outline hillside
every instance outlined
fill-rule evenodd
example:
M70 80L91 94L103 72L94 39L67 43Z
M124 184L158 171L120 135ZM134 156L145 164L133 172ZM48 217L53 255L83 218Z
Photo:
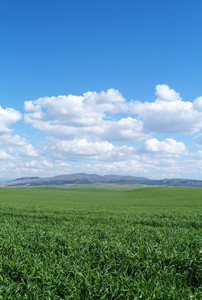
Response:
M113 175L104 175L104 176L96 174L75 173L77 174L67 174L44 178L36 177L28 177L18 178L14 180L2 183L1 186L37 186L64 185L87 184L103 183L110 184L112 183L117 184L138 184L146 185L169 186L185 186L202 187L202 180L184 179L175 178L171 179L162 179L160 180L150 179L143 177L129 176Z

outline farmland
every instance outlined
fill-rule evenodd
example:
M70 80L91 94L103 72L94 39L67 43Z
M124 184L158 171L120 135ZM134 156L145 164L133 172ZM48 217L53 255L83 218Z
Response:
M0 299L119 299L202 299L202 188L171 187L111 186L86 185L69 187L0 188L0 206L1 210L0 227Z

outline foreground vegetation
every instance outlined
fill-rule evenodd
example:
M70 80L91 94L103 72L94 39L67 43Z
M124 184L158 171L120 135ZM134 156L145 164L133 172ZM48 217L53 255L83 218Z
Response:
M57 188L53 187L43 188L0 188L1 211L0 226L1 230L0 241L0 299L131 299L202 299L202 242L201 238L202 220L202 188L140 188L128 191L102 187L91 187Z

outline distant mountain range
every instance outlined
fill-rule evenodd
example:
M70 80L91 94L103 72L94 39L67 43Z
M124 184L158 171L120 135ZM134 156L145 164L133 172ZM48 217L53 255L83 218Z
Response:
M129 184L141 184L146 185L169 186L181 186L198 187L202 187L202 180L182 179L175 178L171 179L164 179L158 180L150 179L142 177L131 176L111 175L104 175L104 176L93 174L75 173L77 174L67 174L51 177L44 178L36 177L28 177L18 178L14 180L2 183L1 182L1 186L5 186L9 187L16 186L42 186L59 185L63 186L67 185L84 184L106 183Z

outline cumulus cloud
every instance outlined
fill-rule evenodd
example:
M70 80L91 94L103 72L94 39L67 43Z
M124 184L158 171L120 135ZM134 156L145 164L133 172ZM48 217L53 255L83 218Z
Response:
M145 147L146 151L153 153L168 155L183 155L187 154L185 145L181 142L177 142L176 140L169 138L168 138L163 141L159 141L159 140L155 138L151 138L151 139L146 140L144 144L144 149Z
M85 138L89 140L104 140L113 141L117 140L138 141L149 137L149 134L143 132L143 125L142 121L130 117L113 120L112 115L127 111L128 105L126 101L118 91L110 88L107 92L102 91L101 93L92 92L88 92L80 96L75 96L71 95L46 98L40 98L37 100L25 102L25 110L32 112L25 114L25 122L30 123L36 128L45 132L48 136L63 139L72 140L76 138Z
M196 98L193 103L193 108L198 111L201 112L202 112L202 96L197 98Z
M17 174L21 172L25 175L33 174L41 176L75 172L118 173L138 175L145 174L154 177L158 174L164 177L179 176L186 171L190 172L192 165L197 171L202 170L201 155L200 150L195 154L188 154L184 143L177 141L173 138L166 138L160 142L158 134L168 134L173 136L177 134L192 134L200 131L202 127L202 97L198 97L192 102L182 100L179 93L172 89L167 84L157 85L155 92L156 98L153 102L149 99L145 102L126 100L118 90L111 89L99 93L90 91L80 96L72 95L53 97L45 97L23 103L25 110L24 121L31 124L35 128L42 131L46 134L46 140L40 145L40 149L34 146L26 139L18 135L13 135L9 126L22 118L21 113L11 108L4 109L0 108L0 149L1 169L3 173L10 172ZM198 134L194 139L196 146L202 146L202 134ZM186 159L192 157L192 160ZM141 146L140 141L143 141Z
M77 161L121 161L130 159L136 156L136 149L125 145L119 146L114 146L113 144L106 141L102 142L90 142L85 139L74 139L76 140L69 141L53 140L52 144L50 144L44 147L44 154L49 153L52 159L62 160Z
M143 121L139 120L129 117L126 118L123 118L115 122L116 121L111 121L103 122L102 131L101 133L100 131L100 136L102 139L106 139L110 141L122 141L135 142L140 141L149 137L150 136L149 134L144 132L143 129Z
M0 157L1 163L0 167L2 175L6 177L17 176L18 172L16 171L22 172L23 165L25 160L33 157L37 157L38 155L36 150L33 145L24 138L18 135L12 135L12 130L8 127L22 118L22 114L14 109L10 108L4 109L0 106L0 147L3 149L0 149Z
M9 108L3 109L0 105L0 134L4 134L9 132L12 130L8 128L10 125L18 121L22 118L22 114L14 109L13 108Z
M39 98L38 100L26 101L24 106L27 112L25 115L25 122L31 123L33 127L43 131L49 136L64 139L72 140L76 138L85 138L89 140L101 140L114 141L122 140L134 142L146 139L155 133L196 133L202 126L202 97L197 98L193 103L189 101L182 101L180 94L166 85L156 85L156 93L157 99L152 102L128 101L122 96L118 90L110 89L105 92L98 93L94 92L88 92L80 96L75 96L71 95L65 96ZM126 117L116 119L112 117L125 112ZM136 114L137 118L132 117Z
M144 130L148 132L159 133L188 133L192 134L198 131L202 128L202 111L198 108L200 108L201 98L197 98L195 104L189 101L182 101L178 93L171 89L166 85L156 85L156 94L158 98L153 102L143 102L135 101L130 107L130 112L136 114L141 118L143 122L143 126Z
M161 85L157 85L156 87L156 91L155 95L156 94L158 99L162 101L176 101L181 100L180 94L175 91L176 90L171 89L168 85L163 84Z
M118 90L110 89L106 92L102 91L101 93L91 92L84 93L83 96L78 96L70 95L66 96L50 97L39 98L38 100L31 101L27 101L23 104L26 111L33 111L36 113L27 114L25 120L28 121L40 120L45 121L47 120L54 123L57 120L59 124L79 126L86 126L95 124L105 116L104 112L112 113L123 112L125 100L119 92Z
M3 134L5 135L0 135L0 146L5 147L3 148L7 150L6 151L16 157L18 156L29 157L37 157L37 152L35 148L24 138L23 138L18 135Z

